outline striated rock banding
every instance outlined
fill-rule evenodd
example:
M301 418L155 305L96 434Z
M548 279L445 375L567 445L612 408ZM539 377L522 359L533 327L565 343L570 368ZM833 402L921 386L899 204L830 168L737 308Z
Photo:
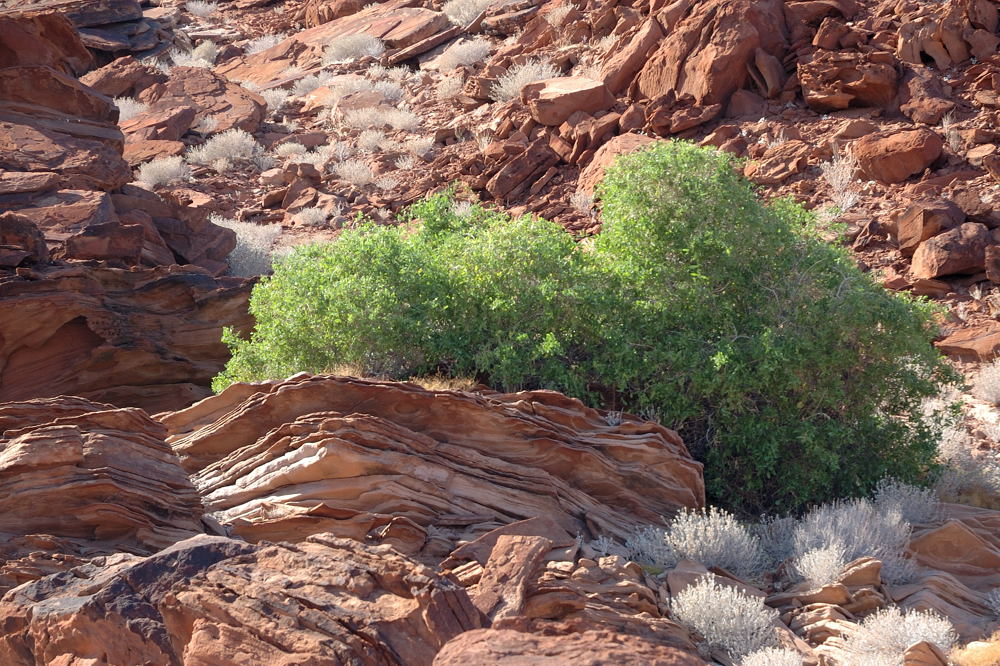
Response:
M431 391L412 385L328 376L297 376L281 382L236 385L185 410L161 416L175 448L214 517L249 539L293 539L324 530L360 539L376 537L410 551L447 552L456 540L526 518L546 516L570 534L604 533L622 536L638 522L655 522L682 507L700 507L704 501L701 465L693 460L676 434L658 425L628 418L620 425L610 427L597 411L584 407L579 401L548 391L481 395L451 391Z

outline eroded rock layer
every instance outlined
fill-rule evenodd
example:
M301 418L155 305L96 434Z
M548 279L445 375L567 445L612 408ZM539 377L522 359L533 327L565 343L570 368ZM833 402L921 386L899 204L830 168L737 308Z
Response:
M101 565L83 565L70 574L52 576L16 589L0 601L0 664L70 663L259 666L303 664L428 665L443 643L464 631L482 626L482 619L463 588L384 546L368 547L353 541L318 534L299 544L255 545L231 539L201 535L182 541L150 557L118 556Z
M171 441L214 517L249 539L294 539L323 530L361 539L376 536L407 551L448 552L457 538L523 519L544 516L571 535L604 533L623 536L632 525L704 503L701 464L692 460L678 435L656 424L626 418L620 425L609 425L600 413L558 393L542 391L483 395L450 391L429 391L414 385L327 376L298 376L285 381L250 385L238 384L183 411L161 416Z
M0 592L25 581L78 565L87 557L118 552L149 553L201 531L202 501L169 446L164 443L164 428L139 409L120 409L78 398L63 398L0 404Z

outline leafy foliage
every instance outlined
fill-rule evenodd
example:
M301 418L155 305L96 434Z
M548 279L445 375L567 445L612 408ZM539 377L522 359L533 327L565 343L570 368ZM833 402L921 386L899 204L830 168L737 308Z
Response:
M363 226L345 232L336 243L299 249L276 265L274 275L257 285L251 305L258 324L250 341L226 335L235 355L215 385L349 365L392 378L435 373L474 376L502 389L552 388L609 407L656 411L682 434L696 456L705 462L709 497L742 513L796 509L838 496L867 494L886 475L913 482L930 472L939 426L920 410L921 401L955 379L931 345L934 310L927 304L889 293L857 269L846 253L819 240L810 214L786 199L763 205L727 155L681 142L660 142L647 151L620 158L599 187L605 229L594 240L576 244L560 227L540 219L514 218L476 206L456 206L447 192L414 205L402 227Z

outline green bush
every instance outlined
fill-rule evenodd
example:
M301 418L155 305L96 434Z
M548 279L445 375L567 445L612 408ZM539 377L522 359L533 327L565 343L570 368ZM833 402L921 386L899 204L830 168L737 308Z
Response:
M922 401L956 379L929 342L936 331L930 305L887 292L856 268L847 253L818 239L809 213L786 199L763 205L727 155L681 142L661 142L646 151L619 159L600 187L605 229L592 241L575 243L557 224L454 205L449 194L433 196L411 208L405 225L348 230L334 243L297 249L254 289L251 308L258 325L249 341L226 335L234 356L215 384L284 376L300 370L319 371L346 364L392 378L438 373L475 376L503 390L544 387L564 391L597 406L656 411L667 425L677 428L705 467L710 499L742 513L800 509L814 502L868 493L885 475L916 482L931 472L939 424L920 410Z

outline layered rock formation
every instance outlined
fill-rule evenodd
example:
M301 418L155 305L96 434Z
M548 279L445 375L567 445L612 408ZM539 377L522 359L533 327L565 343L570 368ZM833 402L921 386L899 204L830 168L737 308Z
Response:
M13 46L32 40L31 49L0 49L0 205L6 212L0 214L0 306L6 315L0 321L0 401L71 394L157 411L176 409L208 394L207 385L226 360L226 347L220 343L222 326L248 327L247 301L250 287L237 280L213 278L226 269L225 259L236 243L235 233L207 222L205 215L130 184L132 173L122 156L123 140L112 100L74 79L93 63L70 23L60 14L0 14L0 31ZM115 10L118 5L107 3L81 11Z
M151 553L178 540L203 532L201 499L181 467L175 453L164 443L164 428L139 409L119 409L76 397L0 403L0 542L0 592L56 571L68 570L97 555L118 553Z
M479 395L426 390L416 386L329 376L301 377L279 382L232 387L185 410L161 416L173 444L215 518L249 540L297 539L318 531L387 542L407 552L446 553L458 542L495 527L538 516L547 516L565 536L606 533L622 536L638 522L655 522L682 507L700 506L705 501L699 463L692 460L676 434L653 424L630 420L612 427L597 413L579 402L551 392Z

